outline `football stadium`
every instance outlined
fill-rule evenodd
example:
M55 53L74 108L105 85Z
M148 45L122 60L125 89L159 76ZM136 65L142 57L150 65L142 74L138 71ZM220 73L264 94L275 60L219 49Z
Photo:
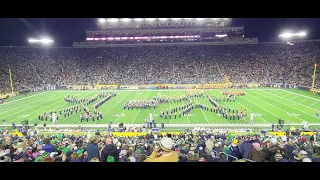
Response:
M295 36L304 37L306 32L285 33L278 36L285 39L278 42L258 42L258 38L244 38L244 27L234 27L231 18L99 18L95 29L87 30L85 42L74 42L72 47L60 47L50 46L52 39L29 39L30 46L0 46L0 124L1 139L0 150L1 162L200 162L307 162L318 161L320 153L317 140L320 123L319 114L320 107L318 66L319 60L319 40L290 39Z

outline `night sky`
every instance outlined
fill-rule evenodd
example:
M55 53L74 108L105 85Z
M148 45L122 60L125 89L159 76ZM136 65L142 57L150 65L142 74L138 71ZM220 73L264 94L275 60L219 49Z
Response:
M11 44L14 46L19 46L28 45L27 39L31 37L37 38L40 35L46 35L53 38L56 46L72 46L73 41L81 42L85 41L85 31L90 28L94 28L97 20L93 18L19 18L0 18L0 46L7 46ZM244 25L245 29L245 37L258 37L260 41L266 42L267 41L279 41L278 35L284 30L291 29L299 31L304 30L308 33L307 39L320 39L320 28L320 18L237 18L233 18L233 26L239 26Z

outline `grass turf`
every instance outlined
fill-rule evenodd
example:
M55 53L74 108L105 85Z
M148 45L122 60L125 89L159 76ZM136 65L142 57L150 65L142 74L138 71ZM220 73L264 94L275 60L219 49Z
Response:
M320 120L315 117L316 112L320 110L320 100L319 96L306 91L291 89L242 89L247 95L238 97L236 102L219 102L220 105L237 109L241 107L246 108L248 116L243 120L227 120L212 112L199 109L195 109L190 112L188 116L180 118L162 119L159 116L161 110L175 107L185 103L175 103L161 104L155 109L144 109L124 110L123 105L129 100L146 100L158 95L164 95L174 97L185 94L187 90L123 90L117 91L117 96L114 97L99 108L103 115L103 120L98 121L80 122L79 114L66 117L60 116L56 124L108 124L111 119L114 124L122 122L125 124L140 124L145 123L145 119L152 113L157 123L176 124L248 124L251 112L255 112L255 124L266 124L277 123L279 118L284 119L287 123L289 119L291 123L300 123L305 120L311 123L320 123ZM35 93L30 93L26 96L22 95L7 99L5 104L0 104L0 120L5 119L7 124L15 123L19 124L24 120L29 120L29 124L43 124L43 121L38 120L38 114L55 110L58 112L61 109L75 105L64 101L64 96L69 95L74 95L80 97L92 97L103 91L78 91L57 90ZM192 102L210 106L211 105L207 98L193 98ZM205 95L211 95L222 96L223 90L204 90ZM92 111L92 104L87 107ZM47 124L51 123L48 120Z

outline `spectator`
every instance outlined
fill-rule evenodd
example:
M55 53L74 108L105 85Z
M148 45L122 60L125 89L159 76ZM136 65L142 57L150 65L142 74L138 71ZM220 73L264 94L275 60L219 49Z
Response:
M114 157L114 158L116 162L117 156L117 149L115 145L114 145L111 137L107 137L106 140L106 144L102 150L101 155L101 160L102 162L106 162L107 158L110 156Z
M97 146L97 142L99 138L100 137L94 136L90 138L90 143L88 144L86 149L88 156L86 161L89 162L90 162L92 158L99 158L99 151Z
M240 151L243 158L247 158L248 159L249 152L252 150L252 145L250 141L248 140L250 139L244 139L244 141L240 146Z
M55 151L54 148L50 142L49 139L44 139L42 149L43 150L48 153L54 152Z
M233 161L237 159L234 158L241 159L242 159L242 156L238 146L238 141L236 138L230 146L230 148L231 156L234 156L232 157L231 158L230 156L229 161Z
M171 138L167 137L165 137L160 140L159 146L156 146L154 150L149 158L144 161L147 162L178 162L179 160L178 156L176 152L172 150L174 144Z
M255 162L265 162L266 155L259 143L255 143L254 142L253 147L249 153L248 155L248 159L249 159Z

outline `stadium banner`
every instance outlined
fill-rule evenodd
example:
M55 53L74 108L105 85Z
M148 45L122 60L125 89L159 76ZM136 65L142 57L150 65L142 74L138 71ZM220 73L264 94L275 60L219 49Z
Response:
M297 86L297 88L301 90L310 91L311 88L310 87L302 86Z
M48 90L55 90L56 88L56 86L47 86L43 89Z
M123 137L131 137L142 136L147 135L147 132L112 132L113 137L114 136ZM181 134L181 132L161 132L160 134L164 136L165 136L169 133L170 134L177 135Z
M140 89L136 86L120 86L120 89L127 90L131 90Z
M114 84L95 84L94 87L96 89L117 89L119 86L120 85Z
M46 89L43 87L39 87L35 88L31 91L33 92L37 92L44 91Z
M71 85L73 86L69 86L68 89L75 90L92 90L93 88L93 86L91 85Z
M268 135L277 136L286 136L286 132L268 132Z
M316 132L300 132L300 136L308 135L309 136L316 135Z
M56 89L67 89L67 86L56 86Z
M18 92L20 93L18 94L26 94L32 91L30 90L22 90Z

